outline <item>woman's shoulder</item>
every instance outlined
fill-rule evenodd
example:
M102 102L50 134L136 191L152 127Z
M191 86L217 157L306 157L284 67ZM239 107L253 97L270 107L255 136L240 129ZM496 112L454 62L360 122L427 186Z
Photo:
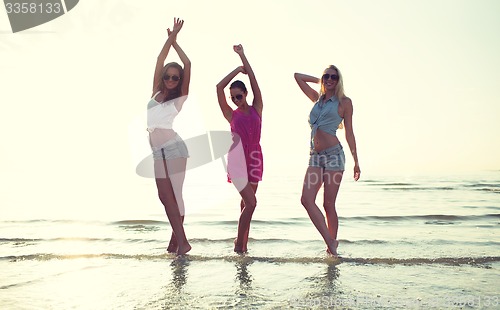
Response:
M157 89L154 89L151 96L151 99L155 99L156 96L160 93L161 93L161 91Z
M250 105L250 109L254 111L252 112L260 118L262 118L262 108L260 111L252 105L251 107Z
M347 106L351 105L352 107L352 101L349 97L345 96L340 99L340 103L343 105L347 105Z

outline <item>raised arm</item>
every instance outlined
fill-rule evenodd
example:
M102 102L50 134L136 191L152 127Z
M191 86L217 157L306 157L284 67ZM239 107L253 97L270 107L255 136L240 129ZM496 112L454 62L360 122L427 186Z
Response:
M219 105L224 116L228 121L229 122L231 122L232 118L232 114L233 110L231 108L228 104L225 95L224 90L232 79L234 79L238 73L245 73L245 72L244 68L240 66L233 70L216 85L216 88Z
M349 98L345 97L341 99L344 112L344 124L345 128L346 140L349 146L354 162L354 178L357 182L360 176L360 170L357 153L355 136L353 130L352 120L353 112L353 107L352 102Z
M307 83L314 83L318 84L321 80L317 78L309 75L299 73L295 73L294 76L295 79L300 88L304 93L311 101L315 102L318 100L319 96L318 92L308 85Z
M191 62L183 50L178 43L176 39L172 44L172 46L176 51L180 58L183 64L183 69L184 73L181 87L181 96L175 102L176 109L179 111L181 110L183 105L187 98L189 91L190 80L191 70ZM170 30L171 29L167 29L169 36L173 34Z
M176 40L177 33L179 32L183 25L183 21L178 18L174 18L174 25L172 30L170 33L170 29L168 29L169 35L160 53L157 58L155 69L153 85L153 95L157 90L157 88L162 79L162 74L164 63L169 52L170 48Z
M182 83L181 94L183 96L187 96L189 92L189 88L191 71L191 62L183 50L179 45L177 41L178 40L175 40L172 45L176 51L180 58L180 59L184 66L184 74ZM170 36L171 32L172 31L168 31Z
M256 110L261 117L262 113L263 107L262 95L254 73L249 62L244 53L243 46L241 44L233 46L234 51L239 55L242 61L243 65L245 71L248 75L253 94L253 101L252 105Z

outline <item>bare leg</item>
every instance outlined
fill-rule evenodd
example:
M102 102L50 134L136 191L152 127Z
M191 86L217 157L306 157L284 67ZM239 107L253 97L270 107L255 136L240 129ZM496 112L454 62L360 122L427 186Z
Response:
M235 246L234 251L238 253L244 253L248 251L247 247L239 246L237 246L237 244L238 238L236 237L234 241ZM243 199L241 199L240 204L240 215L241 215L245 207L245 204ZM247 230L245 237L240 243L241 244L245 243L245 238L247 243L248 232Z
M251 219L256 206L256 198L255 193L250 183L247 184L240 192L243 202L243 208L240 215L238 226L238 233L236 238L235 243L234 251L238 253L242 253L247 251L248 234L249 232Z
M331 236L323 214L316 204L315 202L317 194L323 182L323 173L322 168L314 167L308 167L305 177L303 187L301 201L302 204L305 208L312 222L323 238L328 247L332 253L335 253L335 240Z
M170 178L175 198L181 217L181 222L184 222L185 209L184 204L182 189L185 177L185 172L187 160L186 158L177 158L175 159L167 160L166 163L168 171L169 178ZM176 237L173 231L171 237L167 250L169 253L173 253L177 252L178 247Z
M172 230L171 238L169 242L169 244L167 248L167 252L172 253L176 253L178 249L178 246L176 237L174 232ZM181 216L181 221L183 224L184 220L184 216Z
M185 234L179 209L175 197L174 191L172 185L171 180L168 176L167 164L165 160L155 160L155 171L157 188L160 200L164 206L169 221L176 238L178 246L177 254L182 255L188 252L191 248L188 242Z
M256 198L254 190L248 180L246 161L243 148L240 140L237 145L233 145L228 154L228 173L231 177L232 182L240 194L243 202L240 207L242 207L238 224L238 231L234 249L235 252L240 253L246 251L247 245L248 231L249 231L251 219L256 206Z
M335 204L343 174L343 171L325 171L323 176L324 188L324 203L323 205L325 210L327 221L327 225L331 236L336 242L336 247L338 244L337 238L338 230L338 217ZM327 251L331 254L337 255L336 251L332 252L327 249Z
M246 232L246 235L244 236L243 243L244 245L242 249L242 252L247 252L247 246L249 235L249 228ZM255 195L258 187L258 183L250 183L251 186L254 192ZM241 212L243 212L245 205L243 198L240 203Z

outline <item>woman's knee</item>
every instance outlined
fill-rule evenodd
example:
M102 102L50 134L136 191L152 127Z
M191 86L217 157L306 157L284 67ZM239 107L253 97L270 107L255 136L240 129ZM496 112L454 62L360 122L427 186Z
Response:
M301 202L302 206L306 208L314 204L314 201L310 198L304 195L302 195L301 198Z
M335 213L336 215L336 208L335 201L324 201L323 206L325 212L333 214Z
M179 206L179 212L180 216L185 216L185 208L182 206L183 207Z
M161 191L159 191L158 194L158 196L160 200L165 206L176 205L176 200L168 193Z
M256 197L252 197L248 199L244 203L245 208L255 209L257 204L257 200Z

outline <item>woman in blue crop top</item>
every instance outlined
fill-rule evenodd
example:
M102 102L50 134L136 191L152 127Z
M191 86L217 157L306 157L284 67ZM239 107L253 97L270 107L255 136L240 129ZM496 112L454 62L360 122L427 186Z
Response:
M345 127L346 140L354 160L354 180L358 180L360 176L360 171L356 149L356 143L352 124L353 106L351 100L344 95L342 75L336 66L332 65L325 69L320 79L309 75L295 73L295 79L302 91L314 104L309 116L309 121L311 128L311 142L309 166L306 173L303 185L301 201L311 220L322 236L327 246L327 252L337 257L338 242L337 237L338 227L338 218L335 203L344 171L345 157L342 146L336 135L337 128ZM322 212L316 204L316 195L323 184L324 188L324 200L323 204L326 215L326 222ZM320 83L320 92L315 91L308 83Z
M148 127L150 142L153 152L155 177L159 198L164 207L173 231L166 251L183 255L191 249L186 237L183 225L184 219L184 204L182 194L182 190L185 174L188 152L186 145L172 127L173 120L182 108L182 105L188 96L191 70L191 62L177 42L177 36L183 25L183 20L175 18L172 30L167 29L168 37L157 59L154 75L153 90L152 97L148 105ZM171 46L175 49L183 63L184 67L175 62L164 64Z

